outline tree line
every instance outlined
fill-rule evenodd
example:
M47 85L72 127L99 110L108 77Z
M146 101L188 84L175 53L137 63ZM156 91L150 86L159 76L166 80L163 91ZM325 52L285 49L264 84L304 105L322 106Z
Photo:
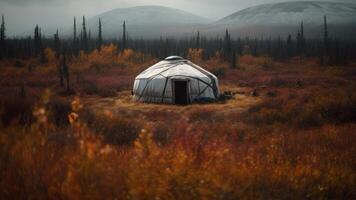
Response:
M326 15L324 18L323 37L322 39L306 39L303 22L301 22L300 27L296 32L296 36L294 39L291 34L284 38L280 37L274 38L241 38L230 34L226 28L224 37L209 38L201 35L199 30L195 37L178 38L168 38L146 39L128 38L127 22L123 22L123 31L116 40L103 38L103 25L101 19L98 20L98 25L97 32L94 37L87 29L85 16L82 17L81 27L78 28L77 20L74 16L73 25L73 34L71 38L61 38L58 30L54 33L53 37L45 37L42 33L41 27L37 25L34 29L33 35L21 38L7 38L4 15L2 18L0 32L0 59L13 58L19 58L23 59L30 58L34 56L39 57L44 63L45 61L43 54L45 48L51 48L56 52L56 56L59 60L61 55L65 54L68 56L78 56L81 51L87 53L96 49L100 52L102 45L113 43L118 45L119 53L129 48L159 58L164 58L170 55L177 55L186 57L189 49L203 49L203 58L207 59L212 57L219 53L223 59L231 63L231 67L235 67L239 57L245 54L250 54L254 56L269 56L276 60L281 61L289 59L297 56L303 58L313 57L318 59L321 65L345 65L351 60L356 58L356 46L354 41L331 38L329 35Z

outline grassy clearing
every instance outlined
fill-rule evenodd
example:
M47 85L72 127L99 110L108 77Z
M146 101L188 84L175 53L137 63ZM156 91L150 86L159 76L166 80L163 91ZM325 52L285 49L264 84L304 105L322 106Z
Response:
M191 58L211 71L220 71L221 90L234 92L236 98L224 102L200 105L179 106L136 103L132 101L129 90L135 75L156 60L130 50L121 55L113 55L114 46L108 46L100 53L92 52L90 56L82 54L79 58L70 61L72 75L71 81L75 96L62 96L56 75L55 60L43 66L37 66L35 60L22 61L21 66L14 68L15 61L6 61L0 71L0 115L1 119L0 140L0 196L7 199L212 199L353 199L356 195L355 149L356 133L355 67L318 67L313 60L294 60L284 63L277 63L266 57L257 58L247 55L240 58L239 69L229 70L227 63L217 58L206 61L199 59L200 52L191 52ZM32 72L28 72L28 65L35 65ZM51 93L44 92L44 88L50 88Z

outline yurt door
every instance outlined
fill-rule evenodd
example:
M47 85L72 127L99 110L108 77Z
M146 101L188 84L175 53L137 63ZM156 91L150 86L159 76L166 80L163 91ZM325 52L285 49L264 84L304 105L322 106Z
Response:
M180 105L185 105L189 103L188 92L188 81L186 80L173 80L174 92L174 103Z

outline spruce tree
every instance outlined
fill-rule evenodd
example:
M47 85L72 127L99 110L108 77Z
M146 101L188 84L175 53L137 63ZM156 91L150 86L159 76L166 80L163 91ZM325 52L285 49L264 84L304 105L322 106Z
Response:
M35 55L38 55L38 42L39 30L38 25L35 26L34 35L34 45Z
M73 28L73 45L75 45L75 41L76 42L75 40L77 39L77 27L76 22L76 18L74 15Z
M300 48L301 54L304 54L305 52L305 44L304 29L304 24L302 20L301 24L300 35Z
M98 39L97 48L100 53L101 48L103 44L102 33L102 25L101 20L99 17L99 21L98 34Z
M323 50L324 54L323 56L328 56L329 54L329 47L328 34L327 19L325 15L324 18L324 46Z
M4 15L2 15L2 18L0 30L0 40L3 41L6 39L5 32L6 31L5 26L5 22Z
M124 51L127 47L127 42L126 44L127 40L126 36L127 38L126 33L126 22L124 21L123 25L123 29L122 44L122 51Z
M41 28L39 30L39 47L40 61L43 65L44 64L48 62L48 60L45 53L44 49L43 38Z
M60 42L58 28L56 32L54 35L54 47L56 54L56 58L59 59L60 55Z
M86 26L85 16L83 16L82 29L82 47L83 49L87 54L88 50L88 37L87 33Z
M231 54L231 39L229 34L228 29L226 29L224 41L224 47L223 51L225 59L229 59L229 58Z
M0 30L0 59L1 59L5 56L6 46L5 41L6 43L6 39L5 30L6 32L5 24L4 15L2 15L2 20Z
M75 56L78 56L79 50L79 41L77 35L77 30L76 17L74 17L73 30L73 37L72 46L73 46L72 48Z
M297 54L300 55L301 53L301 35L299 30L298 30L296 39L297 43Z
M42 39L41 30L38 25L36 25L34 33L34 43L35 55L38 56L42 51Z

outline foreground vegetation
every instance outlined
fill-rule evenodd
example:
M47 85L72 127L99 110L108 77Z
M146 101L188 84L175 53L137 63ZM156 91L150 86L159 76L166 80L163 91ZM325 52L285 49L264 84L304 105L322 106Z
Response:
M231 91L236 99L205 105L191 105L184 107L143 104L132 102L129 93L135 75L158 60L128 49L118 55L113 44L87 54L82 53L76 58L68 58L70 90L60 87L57 68L58 63L51 49L46 49L46 64L35 59L21 60L6 60L1 62L0 101L1 128L0 133L0 196L6 199L210 199L352 199L356 197L355 147L356 135L356 72L355 63L348 66L319 66L317 60L296 57L286 62L276 62L268 57L255 57L247 54L240 57L236 69L229 69L229 63L220 58L219 54L207 60L202 59L202 50L190 50L187 57L219 76L222 91Z

